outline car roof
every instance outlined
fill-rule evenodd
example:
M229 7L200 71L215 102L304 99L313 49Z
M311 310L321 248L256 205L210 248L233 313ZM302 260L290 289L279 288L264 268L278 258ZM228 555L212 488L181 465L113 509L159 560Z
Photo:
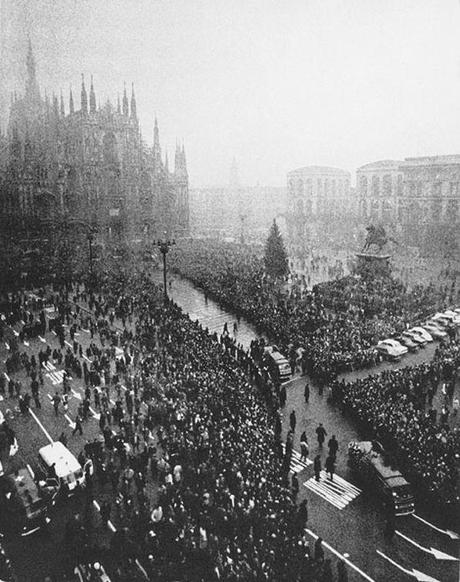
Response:
M64 477L81 469L81 465L73 454L59 441L58 441L43 447L39 450L39 454L49 468L55 462L55 469L57 477Z

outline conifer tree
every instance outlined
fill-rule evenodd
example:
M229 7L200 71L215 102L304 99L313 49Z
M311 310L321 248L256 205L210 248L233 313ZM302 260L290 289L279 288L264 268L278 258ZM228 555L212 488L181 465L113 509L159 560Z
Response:
M282 278L289 272L288 259L281 233L280 232L275 219L270 229L270 232L266 242L264 260L266 273L275 278Z

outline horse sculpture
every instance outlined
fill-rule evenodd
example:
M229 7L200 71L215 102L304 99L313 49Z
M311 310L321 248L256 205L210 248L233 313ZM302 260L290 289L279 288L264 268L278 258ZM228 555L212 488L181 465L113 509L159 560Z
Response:
M365 243L363 248L363 252L368 251L372 245L376 246L379 252L381 252L383 248L388 241L387 235L383 226L377 226L371 225L366 228L368 232Z

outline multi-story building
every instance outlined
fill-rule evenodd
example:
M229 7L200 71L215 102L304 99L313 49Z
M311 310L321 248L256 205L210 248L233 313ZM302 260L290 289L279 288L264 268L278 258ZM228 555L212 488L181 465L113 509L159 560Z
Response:
M398 219L402 224L439 223L459 224L460 220L460 155L443 155L426 157L406 158L402 166L404 185L403 192L398 205Z
M117 245L162 235L165 230L171 236L188 235L189 228L188 177L184 147L176 146L174 171L169 170L167 158L163 161L161 152L158 125L155 118L153 147L147 147L141 136L134 87L129 100L125 87L122 99L114 106L109 100L102 106L98 105L92 77L88 93L83 77L81 84L80 109L76 109L71 90L67 108L62 95L42 98L37 80L34 56L30 44L27 59L27 75L24 97L12 97L7 135L0 138L0 170L1 176L0 209L0 228L7 236L25 239L50 238L56 229L93 229L101 240Z
M407 158L403 161L388 160L367 164L357 169L357 183L360 213L360 218L385 222L396 221L402 225L447 222L454 223L460 221L460 155L448 155L427 157Z
M357 169L357 182L356 180L358 194L359 214L362 219L377 222L385 222L394 221L398 213L399 202L403 194L403 183L404 179L402 170L403 162L394 160L384 160L367 164Z
M343 216L352 216L355 212L355 205L351 195L349 172L336 168L317 166L309 166L290 171L287 176L288 191L287 208L287 222L289 238L292 245L300 251L311 242L311 238L317 236L317 231L321 229L322 224L335 222L339 219L343 220Z

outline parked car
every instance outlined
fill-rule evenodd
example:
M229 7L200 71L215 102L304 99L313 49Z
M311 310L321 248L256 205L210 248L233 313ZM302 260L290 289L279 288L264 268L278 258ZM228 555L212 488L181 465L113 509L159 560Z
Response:
M397 341L402 345L408 348L409 352L415 352L420 348L420 344L414 341L410 336L403 334L400 335L395 338L393 338Z
M437 313L428 321L433 322L444 330L445 330L453 325L453 318L450 317L442 313Z
M395 361L399 360L402 356L408 352L408 348L402 345L397 341L393 339L387 339L379 342L376 347L377 351L382 354L388 359Z
M432 337L436 339L443 339L447 338L447 332L442 329L436 323L429 321L422 326L425 330L429 332Z
M424 347L428 342L428 340L422 336L412 329L413 330L408 330L404 332L403 333L402 335L409 338L410 339L420 347Z
M441 314L446 317L450 320L452 325L456 327L460 326L460 313L456 313L455 311L450 310L447 310Z
M423 339L427 342L431 342L433 341L433 337L431 335L427 330L420 326L416 326L412 328L407 331L412 332L413 332Z

